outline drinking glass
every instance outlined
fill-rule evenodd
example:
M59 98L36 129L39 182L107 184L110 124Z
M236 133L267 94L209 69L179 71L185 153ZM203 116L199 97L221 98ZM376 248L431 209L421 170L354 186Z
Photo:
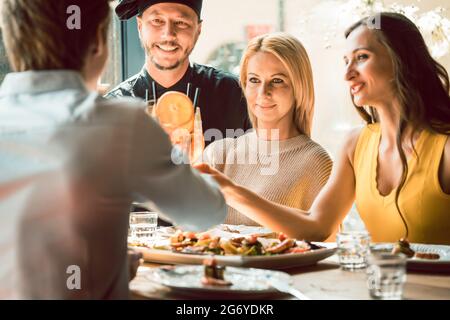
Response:
M380 253L376 253L368 256L368 266L366 271L367 275L367 283L370 295L375 299L392 300L397 300L402 298L403 292L403 287L406 280L406 264L407 258L404 254Z
M142 212L131 212L129 220L129 243L137 245L144 245L146 246L151 245L156 235L158 216L157 212L151 212L146 211Z
M340 264L342 269L347 270L352 270L364 268L366 267L366 262L367 256L370 251L370 234L366 231L351 231L347 232L339 232L336 238L338 251L337 252Z

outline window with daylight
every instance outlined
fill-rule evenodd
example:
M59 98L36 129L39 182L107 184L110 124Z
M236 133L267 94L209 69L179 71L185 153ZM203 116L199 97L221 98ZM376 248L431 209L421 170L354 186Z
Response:
M111 20L108 32L108 42L109 56L108 61L103 74L99 81L98 86L100 92L105 93L109 90L122 81L122 47L121 24L114 12L113 8L117 5L118 1L113 1L111 5Z

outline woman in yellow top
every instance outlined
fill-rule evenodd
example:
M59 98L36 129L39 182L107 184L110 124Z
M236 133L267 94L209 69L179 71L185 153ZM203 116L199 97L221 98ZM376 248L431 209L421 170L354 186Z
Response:
M346 33L346 52L344 58L346 66L345 79L349 85L351 95L356 108L368 125L362 129L353 130L346 139L329 181L319 194L309 212L279 205L259 197L254 193L232 182L220 173L205 165L199 166L200 170L211 173L221 186L228 204L256 221L262 221L268 214L277 216L268 227L274 230L283 231L289 236L311 240L323 240L336 230L355 200L359 212L374 242L394 242L406 236L410 242L450 244L450 138L450 113L449 78L445 69L431 57L417 27L403 15L392 13L380 13L380 29L370 28L369 19L363 19L352 26Z

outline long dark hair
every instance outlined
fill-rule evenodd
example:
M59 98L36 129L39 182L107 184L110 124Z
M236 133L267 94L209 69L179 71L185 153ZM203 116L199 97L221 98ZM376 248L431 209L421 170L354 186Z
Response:
M412 143L414 133L423 129L443 134L450 134L450 112L449 75L443 66L433 59L417 26L402 14L383 12L370 17L363 18L346 30L345 35L346 39L358 26L366 26L373 29L378 39L387 49L391 57L394 68L394 86L400 106L400 119L398 124L396 137L397 147L402 163L403 170L400 184L396 190L395 201L397 209L406 229L406 237L408 237L408 226L398 204L399 194L405 183L408 173L407 159L402 147L402 138L405 128L409 125L414 129L410 137ZM378 122L378 116L375 110L371 107L367 110L360 106L355 106L358 112L367 123L373 123ZM379 28L374 28L373 20L379 21Z

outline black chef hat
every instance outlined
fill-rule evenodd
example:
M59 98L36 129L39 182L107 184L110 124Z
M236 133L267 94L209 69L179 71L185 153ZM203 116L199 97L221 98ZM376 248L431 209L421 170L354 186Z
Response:
M155 4L168 2L171 3L177 3L185 5L189 7L195 11L199 19L201 14L202 4L203 0L121 0L115 11L120 20L126 20L136 15L141 14L149 7Z

